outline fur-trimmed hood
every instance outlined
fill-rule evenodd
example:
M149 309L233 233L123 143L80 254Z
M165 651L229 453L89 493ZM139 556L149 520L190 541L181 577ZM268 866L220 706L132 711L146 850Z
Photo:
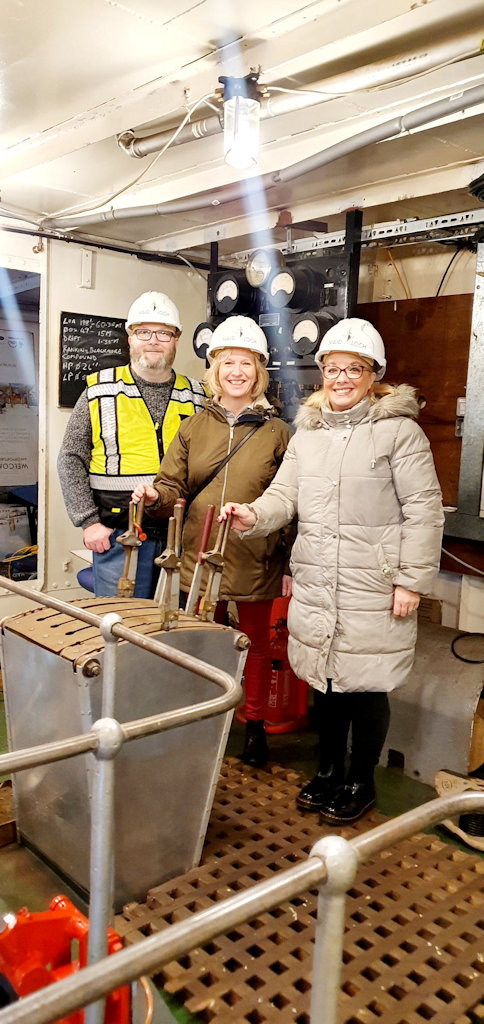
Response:
M312 396L313 406L306 403L298 415L298 428L289 443L287 454L269 488L250 505L256 515L256 524L246 536L251 539L276 530L297 515L297 538L291 553L293 588L288 613L288 654L295 674L324 693L331 678L333 692L391 691L405 682L412 665L416 632L416 615L393 616L394 587L428 594L439 565L443 518L441 496L427 437L415 421L418 410L414 389L406 385L384 390L389 393L373 402L367 397L347 411L336 412L321 405L321 392Z
M350 409L345 411L334 411L328 408L322 402L318 405L308 404L308 401L315 401L313 396L299 409L294 424L297 429L314 430L343 423L357 423L366 420L374 421L402 416L417 419L419 412L416 389L410 385L402 384L393 386L391 392L382 396L376 396L372 403L367 397ZM319 394L323 396L322 390Z

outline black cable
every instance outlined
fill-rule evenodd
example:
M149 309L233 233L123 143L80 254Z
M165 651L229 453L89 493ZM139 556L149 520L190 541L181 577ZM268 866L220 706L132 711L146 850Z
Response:
M435 297L438 297L447 275L450 270L453 263L456 258L459 254L459 253L463 251L461 248L458 248L451 258L439 284Z
M3 232L61 241L71 244L136 256L137 258L150 262L159 262L179 266L181 261L186 264L188 262L183 256L176 253L168 254L147 250L141 250L99 241L88 240L84 238L60 233L53 231L45 231L33 228L2 227ZM195 269L209 270L209 263L193 259L190 263Z
M455 646L458 641L466 637L479 637L484 638L484 633L476 632L467 633L467 631L459 634L451 641L451 649L454 656L463 662L471 664L484 664L484 659L472 659L464 657L456 652Z

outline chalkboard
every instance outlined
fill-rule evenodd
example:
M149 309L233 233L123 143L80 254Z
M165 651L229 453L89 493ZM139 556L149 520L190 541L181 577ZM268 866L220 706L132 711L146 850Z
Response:
M59 406L72 408L85 387L85 376L94 371L112 366L123 365L129 362L129 348L125 326L125 320L82 313L61 312L60 337Z

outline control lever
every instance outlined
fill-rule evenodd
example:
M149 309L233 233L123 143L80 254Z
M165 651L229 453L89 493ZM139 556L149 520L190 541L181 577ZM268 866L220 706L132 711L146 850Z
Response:
M202 621L213 621L219 594L222 573L224 565L224 553L229 534L232 517L230 513L225 521L220 523L214 548L205 554L204 561L209 569L207 585L205 592L200 601L199 614Z
M122 573L118 581L117 596L128 598L133 597L134 592L138 559L138 549L146 538L141 526L144 509L144 495L137 504L130 502L128 508L128 529L115 540L123 547L124 555L124 563Z
M193 576L189 592L185 610L188 615L194 615L199 597L206 554L206 549L209 539L212 526L215 509L215 505L209 505L206 511L202 529L201 541Z
M160 619L163 629L173 628L178 623L179 609L180 559L184 510L186 504L185 499L178 499L174 506L173 515L168 522L167 545L163 553L154 560L154 564L161 569L155 593L155 600L160 606Z

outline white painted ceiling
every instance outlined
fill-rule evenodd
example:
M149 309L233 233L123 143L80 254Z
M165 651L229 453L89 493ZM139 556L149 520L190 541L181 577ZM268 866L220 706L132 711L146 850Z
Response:
M268 176L392 118L463 93L484 85L484 11L482 0L241 0L81 0L3 0L0 48L0 207L3 223L26 223L155 250L206 253L209 241L219 240L222 256L281 235L275 228L281 211L288 211L293 222L311 219L327 221L332 229L343 225L345 209L363 207L365 225L384 219L430 216L481 206L468 192L468 183L484 172L484 101L444 116L414 131L398 132L293 180L261 188L258 175ZM118 146L117 136L130 129L140 136L178 128L189 106L210 95L191 116L192 122L212 115L219 75L243 75L261 67L260 81L268 87L304 93L293 102L310 105L263 119L259 165L256 172L236 172L223 163L222 134L173 144L153 164L154 154L136 160ZM225 201L224 188L253 178L252 196ZM197 209L179 211L180 200L201 195ZM293 93L270 92L273 107ZM143 216L143 207L158 205L157 215ZM139 215L111 219L132 208L139 208ZM98 220L107 210L110 220Z

